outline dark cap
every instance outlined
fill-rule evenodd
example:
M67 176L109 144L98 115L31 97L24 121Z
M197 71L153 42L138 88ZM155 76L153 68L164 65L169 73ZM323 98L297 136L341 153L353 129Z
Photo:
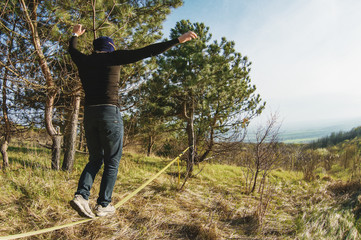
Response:
M114 43L112 39L108 37L99 37L93 41L94 50L96 51L111 52L116 50L115 47Z

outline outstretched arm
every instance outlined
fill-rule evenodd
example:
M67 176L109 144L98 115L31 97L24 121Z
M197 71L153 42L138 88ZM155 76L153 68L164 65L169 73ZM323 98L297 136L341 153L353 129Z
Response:
M135 62L143 59L148 57L155 56L165 51L171 47L179 43L184 43L193 39L197 38L197 36L194 32L190 31L183 34L177 38L172 40L160 43L152 44L146 47L140 49L132 50L120 50L109 53L110 54L106 56L102 56L104 59L103 63L114 65L121 65ZM86 31L81 24L76 24L73 28L73 35L76 36L71 38L69 47L69 51L72 57L75 62L81 57L82 53L76 49L77 43L77 37L81 36Z
M78 50L77 49L77 37L81 36L85 31L85 30L81 24L76 24L73 28L73 37L70 39L69 46L68 50L74 62L77 63L79 62L83 54Z
M110 60L112 65L121 65L126 64L133 63L148 57L155 56L167 50L173 46L179 43L184 43L193 39L197 38L197 36L194 32L190 31L172 40L164 42L152 44L140 49L132 50L119 50L111 53L110 52L111 56Z

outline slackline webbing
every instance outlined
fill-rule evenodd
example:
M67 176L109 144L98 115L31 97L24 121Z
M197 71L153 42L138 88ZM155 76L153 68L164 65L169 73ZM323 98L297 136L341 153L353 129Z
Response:
M0 240L7 240L28 237L44 233L50 232L61 229L73 226L84 223L89 222L93 220L99 219L101 217L96 217L94 218L84 219L82 220L66 224L52 227L30 232L12 235L4 236L0 236ZM186 152L189 148L189 147L183 151L179 156L174 159L165 167L139 187L130 194L128 195L115 205L113 206L117 209L118 208L125 203L130 199L133 197L140 191L144 188L161 174L168 168L176 161Z

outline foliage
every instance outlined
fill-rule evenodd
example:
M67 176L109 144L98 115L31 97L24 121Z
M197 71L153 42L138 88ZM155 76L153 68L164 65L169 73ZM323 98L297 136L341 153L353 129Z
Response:
M321 138L311 143L310 142L310 147L313 148L322 148L331 147L338 144L339 143L341 143L347 140L351 140L355 138L356 137L360 137L361 135L361 127L358 127L354 128L349 131L345 132L341 131L337 133L335 132L331 133L329 136Z
M199 37L195 40L172 48L157 58L158 68L144 85L141 90L144 97L142 104L144 106L143 113L151 114L159 120L174 124L180 124L181 128L186 129L189 146L194 145L196 159L193 161L198 162L203 161L212 149L215 142L225 138L229 132L240 126L246 126L251 118L260 113L264 107L259 95L255 94L256 87L252 84L249 76L250 64L247 57L244 57L234 49L235 45L233 41L228 41L224 38L219 42L210 43L211 35L208 28L202 23L191 23L182 19L171 31L170 38L175 38L188 31L194 31Z

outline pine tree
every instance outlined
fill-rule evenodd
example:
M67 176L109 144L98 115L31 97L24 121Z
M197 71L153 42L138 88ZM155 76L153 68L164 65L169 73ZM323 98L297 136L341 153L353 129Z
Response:
M250 67L250 62L234 49L235 43L222 38L220 44L216 41L210 44L211 36L208 28L202 23L191 23L182 19L171 31L170 37L173 38L188 31L195 31L198 35L198 39L173 48L157 58L158 69L144 87L150 91L148 101L152 111L160 116L174 117L182 122L188 137L188 145L192 146L188 159L187 170L191 173L195 162L204 161L214 147L216 139L226 135L239 126L245 126L256 115L261 113L265 105L259 95L255 94L256 87L251 84L249 75ZM200 150L196 151L198 146Z

